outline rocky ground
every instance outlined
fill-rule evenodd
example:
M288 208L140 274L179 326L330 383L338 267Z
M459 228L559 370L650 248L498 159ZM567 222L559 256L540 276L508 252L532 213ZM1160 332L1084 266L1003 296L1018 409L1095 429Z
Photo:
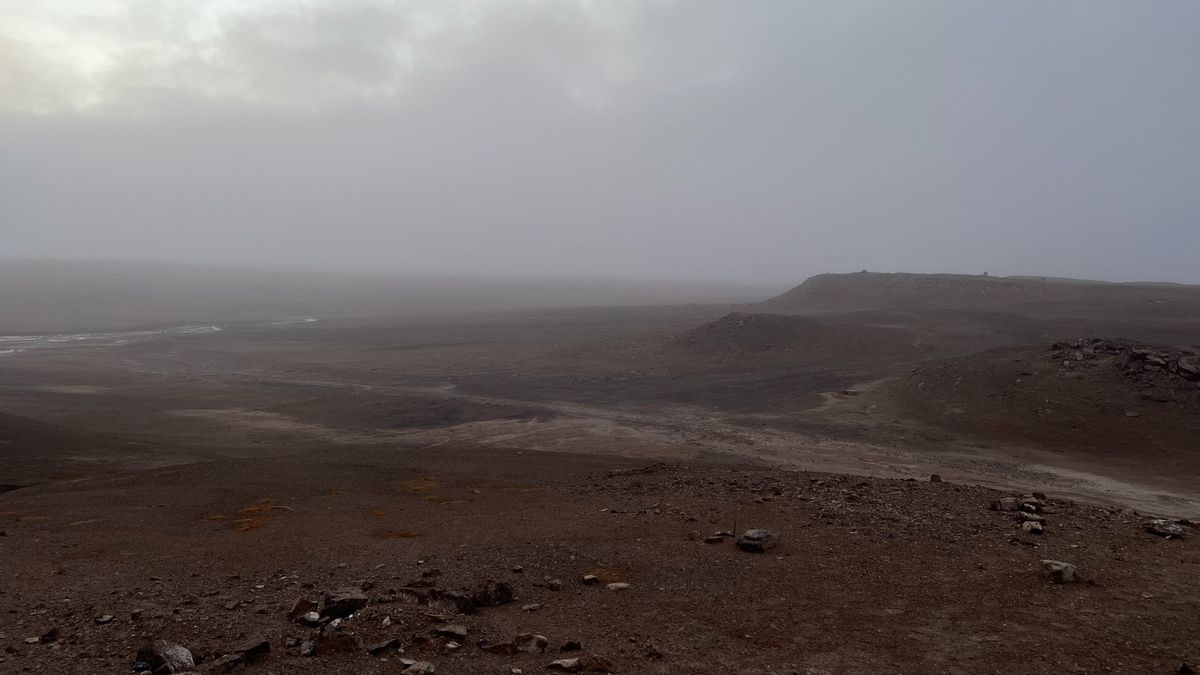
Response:
M937 481L888 480L721 465L644 464L621 459L441 446L323 452L288 458L215 462L8 491L0 499L0 639L2 672L135 673L171 662L203 672L319 673L338 672L536 673L545 672L696 673L1062 673L1066 672L1169 673L1200 658L1200 535L1188 524L1161 522L1131 511ZM738 548L736 535L761 527L776 537L760 552Z

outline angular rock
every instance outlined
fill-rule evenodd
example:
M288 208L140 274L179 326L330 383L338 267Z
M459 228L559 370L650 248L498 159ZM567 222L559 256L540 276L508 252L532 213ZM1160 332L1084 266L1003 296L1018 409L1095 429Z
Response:
M319 606L317 602L307 599L302 598L296 601L289 613L289 618L294 621L311 612L318 610Z
M239 654L228 654L217 659L206 665L202 671L207 675L226 675L231 673L244 672L246 667L246 662L243 656Z
M254 663L266 658L270 654L271 648L270 641L263 639L255 639L246 642L231 650L230 654L241 654L247 663Z
M109 623L113 621L114 617L110 614L107 614L96 617L94 620L97 625L104 625Z
M512 643L516 651L522 653L541 653L545 652L549 645L549 640L545 636L529 633L525 633L517 636Z
M325 593L324 605L320 613L322 618L329 619L345 618L366 607L368 603L368 598L358 587L347 587Z
M394 638L384 641L367 645L366 650L373 655L379 655L388 652L398 650L402 645L402 641L398 638Z
M1042 560L1041 563L1043 569L1043 573L1051 582L1062 584L1079 582L1079 577L1075 565L1061 561L1049 560Z
M136 660L146 662L154 673L182 673L194 670L196 665L192 654L187 648L180 645L160 640L138 650Z
M1143 527L1146 532L1165 538L1182 538L1184 535L1184 529L1178 524L1166 519L1152 519L1145 522Z
M516 653L516 647L513 642L493 643L486 641L480 641L478 645L481 651L492 654L506 656L510 656Z
M1016 497L1004 497L1000 499L993 501L989 507L990 510L997 511L1017 511L1021 510L1021 500Z
M760 553L775 547L777 544L777 538L775 534L769 530L761 528L748 529L738 538L737 543L738 548L744 551Z
M1043 526L1040 522L1032 521L1021 522L1019 527L1023 532L1031 534L1041 535L1044 530Z
M428 604L432 607L442 607L447 611L459 614L473 614L476 610L476 603L472 596L458 591L444 591L434 589L431 594L431 599Z
M401 675L430 675L436 672L434 664L430 662L423 661L419 661L411 664L401 671Z

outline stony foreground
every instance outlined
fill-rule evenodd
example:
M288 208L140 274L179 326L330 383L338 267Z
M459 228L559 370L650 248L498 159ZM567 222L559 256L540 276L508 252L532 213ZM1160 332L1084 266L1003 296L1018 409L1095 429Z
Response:
M1171 520L1153 524L1147 515L1056 499L1054 495L1006 493L948 482L902 481L718 466L643 465L620 459L440 447L426 450L338 451L286 458L219 462L27 488L0 495L0 672L133 673L175 663L178 670L259 673L528 673L557 672L684 673L1096 673L1173 673L1200 660L1200 532Z

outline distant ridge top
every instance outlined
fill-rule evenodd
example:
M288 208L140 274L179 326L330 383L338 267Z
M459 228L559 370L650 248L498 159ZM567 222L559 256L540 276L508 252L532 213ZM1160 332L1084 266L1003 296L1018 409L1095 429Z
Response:
M1015 306L1071 303L1088 307L1117 304L1175 303L1182 302L1200 304L1200 286L1169 283L1135 282L1109 282L1053 277L1020 276L1002 277L985 275L864 272L854 273L832 273L816 275L788 291L763 303L767 307L782 311L794 311L824 309L867 309L897 307L1009 308Z

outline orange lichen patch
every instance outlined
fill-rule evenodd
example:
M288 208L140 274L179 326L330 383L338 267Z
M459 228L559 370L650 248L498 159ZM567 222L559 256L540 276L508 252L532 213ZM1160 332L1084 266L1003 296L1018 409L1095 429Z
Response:
M419 492L431 490L441 486L435 479L426 477L424 479L404 481L399 484L400 489L409 492Z
M413 538L423 536L419 532L407 530L382 530L375 533L376 538L383 539L400 539Z
M230 529L239 532L246 532L262 528L267 524L270 514L281 511L290 511L291 507L276 505L273 499L266 498L248 506L239 509L229 514L214 514L206 517L208 521L226 523Z
M245 517L236 519L231 522L231 526L235 531L244 532L262 528L266 523L265 518L255 517Z

